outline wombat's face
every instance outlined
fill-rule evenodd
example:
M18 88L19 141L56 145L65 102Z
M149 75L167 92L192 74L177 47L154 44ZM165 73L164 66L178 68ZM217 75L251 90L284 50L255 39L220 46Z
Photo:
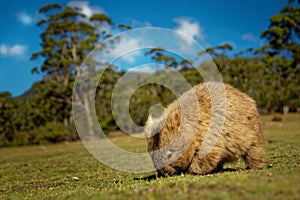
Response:
M164 112L160 117L156 118L154 118L150 115L148 118L144 131L148 144L148 148L149 152L153 151L158 150L166 146L172 141L174 137L177 133L179 129L180 123L180 118L179 114L176 113L169 116Z
M176 173L178 171L174 167L174 163L179 156L178 153L180 149L174 140L174 136L176 135L179 128L180 122L178 113L170 117L165 114L158 118L152 118L150 115L147 121L146 126L144 131L147 138L148 150L152 158L154 165L159 173L164 174L169 174L171 175Z
M144 131L147 140L148 146L148 150L150 153L160 148L159 146L160 142L160 138L161 132L163 128L166 118L165 114L162 115L162 116L158 118L154 118L150 115L149 115Z

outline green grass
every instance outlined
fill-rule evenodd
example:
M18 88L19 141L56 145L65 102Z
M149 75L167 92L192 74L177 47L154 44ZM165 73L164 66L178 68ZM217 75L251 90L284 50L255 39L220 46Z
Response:
M243 165L240 161L226 165L227 169L236 169L205 176L184 175L171 177L156 177L155 172L143 174L130 174L113 170L101 164L87 152L80 142L66 143L44 146L14 147L0 149L0 199L300 199L300 114L291 114L283 117L282 122L271 122L272 116L263 116L267 167L261 170L240 170ZM117 145L134 152L146 151L145 141L133 138L116 133L112 133L111 140Z

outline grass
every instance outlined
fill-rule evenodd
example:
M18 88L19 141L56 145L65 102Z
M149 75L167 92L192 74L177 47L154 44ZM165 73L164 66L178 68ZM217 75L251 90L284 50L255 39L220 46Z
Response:
M80 142L66 143L44 146L14 147L0 149L0 199L300 199L300 114L291 114L283 117L281 122L271 122L272 116L263 116L266 157L266 167L261 170L240 170L243 164L239 162L228 164L226 169L235 169L205 176L184 175L169 177L156 177L155 172L142 174L132 174L116 171L101 164L87 152ZM111 137L111 141L125 149L137 152L145 151L145 142L140 139L135 139L114 132Z

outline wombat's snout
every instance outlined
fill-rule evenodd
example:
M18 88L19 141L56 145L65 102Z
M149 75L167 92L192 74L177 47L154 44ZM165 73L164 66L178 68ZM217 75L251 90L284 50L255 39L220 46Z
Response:
M176 154L174 158L174 154L170 151L166 150L161 150L163 151L157 151L152 154L152 159L155 167L160 175L174 175L179 173L179 170L172 166L176 163Z

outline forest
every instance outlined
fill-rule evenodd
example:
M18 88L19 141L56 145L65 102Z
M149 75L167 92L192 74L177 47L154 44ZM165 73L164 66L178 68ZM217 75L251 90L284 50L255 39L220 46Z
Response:
M80 70L80 65L87 56L100 42L110 38L115 42L113 35L110 30L124 31L136 28L123 24L119 24L105 14L101 13L95 14L89 18L81 13L77 8L55 4L51 4L40 8L39 12L46 17L36 24L43 31L38 39L41 45L41 50L31 55L32 60L42 60L42 64L32 68L32 73L37 73L43 75L43 80L34 83L30 89L20 96L14 98L9 92L0 92L0 147L54 143L65 141L79 140L76 130L72 113L72 94L75 79ZM250 48L236 54L231 44L221 44L206 49L216 64L224 82L234 86L254 99L261 114L296 112L300 112L300 8L298 2L291 0L283 7L279 13L270 17L269 26L262 30L260 36L264 43L258 49ZM97 118L102 128L106 134L119 129L115 121L111 107L111 97L115 84L127 72L120 69L120 66L111 66L103 72L102 76L98 83L95 97ZM158 103L166 105L177 97L167 88L158 84L147 84L137 89L131 97L129 111L132 118L139 126L144 124L151 106ZM195 68L191 67L193 61L176 58L165 51L163 46L147 50L144 56L148 56L155 62L178 70L193 86L204 81ZM155 71L152 76L168 78L168 71ZM136 74L137 79L150 74ZM198 68L204 68L206 63L202 63ZM203 54L200 50L199 55Z

